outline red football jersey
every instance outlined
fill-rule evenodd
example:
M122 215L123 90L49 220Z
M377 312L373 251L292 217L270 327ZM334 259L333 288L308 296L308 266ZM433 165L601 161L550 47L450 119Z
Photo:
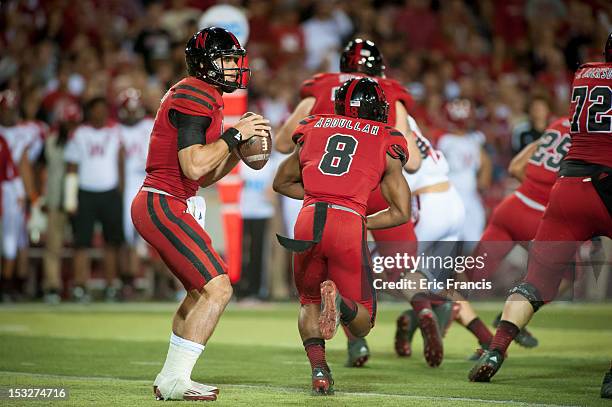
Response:
M396 111L395 106L397 101L401 102L409 113L413 108L414 102L411 96L401 84L395 80L384 78L368 76L360 73L321 73L303 82L300 91L301 98L314 97L316 101L310 113L313 114L334 114L334 103L336 90L345 82L352 78L359 78L368 77L378 82L382 89L389 104L388 124L394 126L396 122Z
M612 63L588 63L581 66L577 71L574 77L570 109L572 146L566 158L585 161L591 163L612 167Z
M188 179L181 170L178 157L178 131L171 123L169 117L170 110L174 109L185 114L211 117L211 123L202 139L202 144L214 142L220 138L223 126L223 105L222 94L213 86L193 77L187 77L180 81L169 89L162 99L155 120L149 144L146 168L147 175L143 185L161 190L182 199L186 199L195 195L199 186L199 182Z
M546 207L548 202L550 191L557 178L557 175L561 162L567 154L571 144L570 129L570 123L568 117L563 117L550 124L543 135L538 147L529 160L526 167L524 179L517 191Z
M303 183L305 191L304 206L317 202L325 202L344 206L353 209L365 217L368 198L371 192L378 186L386 168L386 154L398 159L408 156L406 140L398 130L379 122L336 115L313 115L302 120L293 135L293 140L301 145L300 156Z

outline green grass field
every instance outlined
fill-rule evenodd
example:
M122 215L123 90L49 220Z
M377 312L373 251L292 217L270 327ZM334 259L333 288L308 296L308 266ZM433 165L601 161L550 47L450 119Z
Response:
M533 320L532 329L540 340L540 347L531 351L512 345L510 357L492 384L468 383L467 373L472 364L465 359L475 348L475 342L465 329L455 324L445 340L445 359L440 369L427 368L421 353L422 343L419 335L414 344L415 354L409 359L397 359L392 348L395 317L400 309L400 304L381 304L377 324L369 338L373 355L366 368L356 369L344 368L345 344L343 335L339 335L326 346L336 383L337 395L325 398L309 396L309 366L296 329L297 304L268 304L247 309L231 304L193 372L193 378L203 382L219 385L222 391L215 406L309 405L316 406L478 405L508 403L520 405L611 405L599 397L600 382L612 356L612 305L575 305L559 304L546 307ZM152 397L151 384L165 357L174 304L129 304L49 307L41 304L0 307L0 387L19 386L63 386L70 390L68 401L22 401L17 403L0 400L0 405L60 405L73 406L96 405L121 405L130 406L159 405ZM477 304L484 320L490 322L501 304Z

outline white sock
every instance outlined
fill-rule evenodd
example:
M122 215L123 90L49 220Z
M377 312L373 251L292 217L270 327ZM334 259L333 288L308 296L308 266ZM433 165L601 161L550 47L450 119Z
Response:
M170 343L165 363L158 377L161 376L168 378L173 377L181 377L190 380L192 370L205 346L189 340L184 339L172 333L170 337Z

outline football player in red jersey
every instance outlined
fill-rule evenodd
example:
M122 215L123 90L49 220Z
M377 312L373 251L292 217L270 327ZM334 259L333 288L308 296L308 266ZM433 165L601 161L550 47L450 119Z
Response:
M527 275L523 281L512 289L504 307L501 320L489 349L481 357L469 373L469 380L478 382L489 381L501 367L507 347L540 307L553 300L557 292L565 269L581 243L596 236L612 237L612 33L604 47L605 63L587 63L579 67L574 77L570 113L571 121L570 125L571 145L568 153L561 163L559 175L550 193L549 201L537 230L530 252Z
M199 187L211 185L228 173L239 161L235 148L241 141L254 136L264 136L270 128L267 120L258 114L244 117L234 126L223 132L222 93L246 88L250 73L245 61L246 52L233 34L221 28L209 27L198 32L189 40L185 51L188 76L170 88L163 98L156 116L150 140L144 184L132 203L131 214L136 229L159 253L164 262L185 287L188 293L174 316L169 348L165 363L154 383L155 396L159 399L200 400L214 400L219 389L190 381L191 372L232 294L232 289L223 260L213 249L209 235L204 230L205 205L202 198L195 195Z
M473 257L486 256L485 268L470 267L465 270L465 277L471 281L489 280L505 257L517 243L525 245L534 238L549 198L550 191L556 180L561 162L567 153L571 143L569 118L563 117L551 123L541 138L531 143L513 158L507 171L522 183L514 193L506 197L494 210L477 246L472 254ZM461 300L458 321L470 331L478 340L480 347L470 359L477 360L489 346L493 337L488 328L480 319L469 303L461 298L455 298ZM515 338L516 342L525 347L537 347L537 341L525 327ZM521 218L521 223L515 220Z
M349 42L342 53L340 61L340 73L320 73L303 82L300 92L302 99L292 114L277 133L275 146L279 152L290 153L294 147L291 137L299 121L310 114L332 114L334 110L334 97L336 91L347 79L369 77L379 83L389 104L388 122L404 135L408 144L409 158L404 168L411 173L420 167L421 157L414 137L408 125L408 112L413 106L413 99L399 82L385 77L385 67L382 54L378 48L372 41L356 38ZM417 242L412 222L408 222L396 227L371 231L373 238L379 244L378 251L381 256L392 256L399 252L416 252L416 243L406 248L406 242ZM345 330L348 337L348 366L361 367L369 357L369 351L365 339L352 337L349 331ZM374 214L389 207L378 188L373 191L368 200L367 214ZM431 307L427 300L419 303ZM437 338L441 335L428 335L428 338ZM395 279L400 274L393 273Z
M312 370L313 394L333 394L333 380L325 356L325 341L333 337L340 322L356 337L365 337L374 324L376 313L376 297L370 266L370 256L367 246L366 229L374 230L396 226L410 220L410 191L402 173L402 168L408 157L407 144L402 134L386 124L388 105L380 86L374 80L367 78L352 78L341 86L336 94L335 114L312 115L302 120L291 137L297 145L293 154L281 164L273 184L275 191L291 198L304 201L294 229L294 240L279 236L280 244L294 252L294 279L301 305L298 326ZM379 185L387 205L384 210L366 217L368 196Z

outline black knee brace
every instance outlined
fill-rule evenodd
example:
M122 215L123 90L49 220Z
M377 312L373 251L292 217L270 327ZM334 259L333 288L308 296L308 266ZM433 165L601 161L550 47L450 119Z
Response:
M509 290L509 295L515 294L519 294L527 299L533 307L534 313L538 311L540 307L544 305L544 301L542 300L539 292L537 288L531 284L527 282L522 282L513 288Z

